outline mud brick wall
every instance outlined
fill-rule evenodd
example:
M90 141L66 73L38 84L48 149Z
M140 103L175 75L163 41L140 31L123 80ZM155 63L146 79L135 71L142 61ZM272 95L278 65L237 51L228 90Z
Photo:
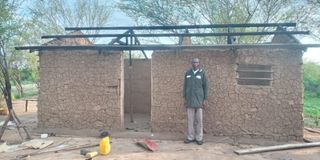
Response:
M124 109L126 113L130 113L130 104L132 105L134 114L135 113L142 113L149 114L150 116L151 108L151 60L139 59L133 59L132 64L131 70L130 72L129 65L129 61L127 60L124 61L124 80L125 88Z
M100 128L113 129L123 128L123 108L122 104L123 92L123 68L123 64L122 55L118 52L90 50L48 50L39 52L40 60L40 85L38 111L38 126L42 128L60 128L83 129Z
M303 133L303 92L302 69L302 51L293 49L261 48L253 48L249 49L238 49L234 51L227 49L205 50L183 50L159 51L152 54L152 101L151 116L152 130L156 132L167 131L186 133L186 110L183 104L182 92L185 71L191 67L191 59L199 56L201 64L205 69L209 84L208 97L208 102L209 106L204 110L204 129L206 133L213 135L221 135L247 137L255 137L279 140L301 140ZM237 64L249 64L272 65L272 75L273 79L270 86L261 86L237 85Z

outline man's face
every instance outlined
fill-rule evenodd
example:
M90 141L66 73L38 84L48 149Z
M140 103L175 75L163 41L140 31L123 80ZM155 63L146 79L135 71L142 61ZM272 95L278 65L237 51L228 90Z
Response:
M195 61L192 61L192 66L194 69L198 69L199 65L199 62Z

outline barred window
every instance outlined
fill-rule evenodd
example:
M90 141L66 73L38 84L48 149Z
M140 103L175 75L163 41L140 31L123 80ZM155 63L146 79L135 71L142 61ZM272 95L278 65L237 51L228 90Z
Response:
M271 65L265 65L247 64L238 64L237 71L238 76L237 77L237 83L240 85L250 85L267 86L271 86L272 76L273 71L272 70Z

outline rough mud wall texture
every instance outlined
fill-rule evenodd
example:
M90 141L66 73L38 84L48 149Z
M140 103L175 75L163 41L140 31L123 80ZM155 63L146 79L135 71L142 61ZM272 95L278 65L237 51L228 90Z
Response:
M102 51L92 50L48 50L39 52L40 60L40 89L38 109L38 126L42 128L58 128L87 129L96 128L117 129L122 127L123 123L122 115L123 109L121 102L121 83L123 61L119 52Z
M204 129L206 133L214 135L221 135L247 137L253 137L280 140L301 140L303 128L303 97L302 74L302 50L284 49L250 48L252 49L238 49L234 51L227 49L205 50L195 50L163 51L155 52L152 56L152 101L151 116L152 130L156 132L164 131L181 132L186 133L186 111L183 106L182 89L185 71L191 67L191 59L198 56L202 65L206 71L209 85L208 95L208 102L209 106L204 110ZM237 64L250 64L271 65L273 79L270 86L237 85Z
M124 109L126 113L130 113L130 105L132 105L134 114L135 113L145 113L150 115L151 109L151 60L139 59L133 59L132 64L131 70L130 71L129 65L129 61L125 59L124 72L125 93L124 98Z

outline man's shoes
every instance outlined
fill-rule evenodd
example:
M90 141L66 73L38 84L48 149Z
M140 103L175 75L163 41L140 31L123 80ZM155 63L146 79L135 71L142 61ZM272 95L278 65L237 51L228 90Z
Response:
M191 140L188 139L184 140L184 143L187 144L194 142L195 142L195 140Z
M199 140L201 141L196 141L196 142L198 145L202 145L203 144L203 140Z

